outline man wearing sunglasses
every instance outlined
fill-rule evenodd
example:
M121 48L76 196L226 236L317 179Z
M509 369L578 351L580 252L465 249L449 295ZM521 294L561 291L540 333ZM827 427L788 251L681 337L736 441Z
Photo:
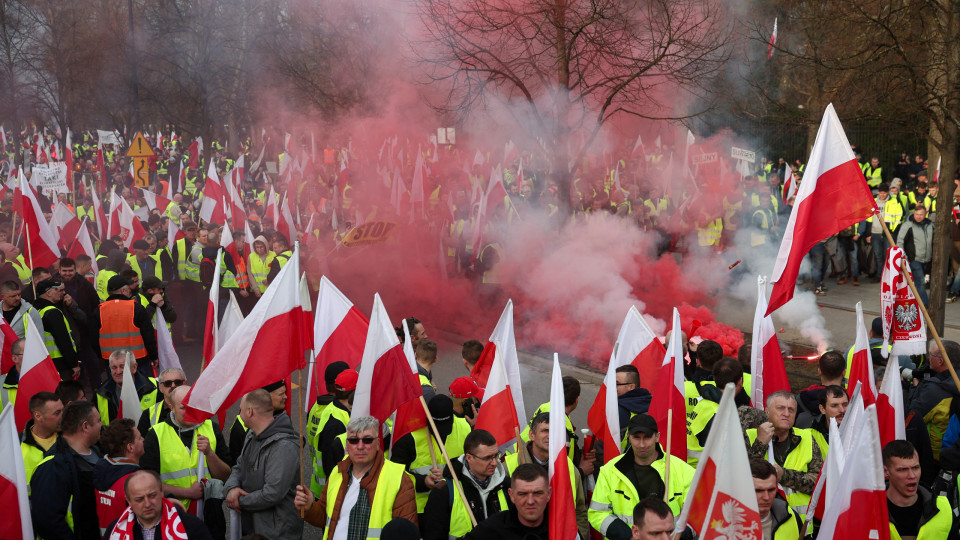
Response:
M383 527L393 519L399 517L418 524L414 485L405 472L404 467L385 459L381 450L380 423L375 417L361 416L350 420L347 426L346 439L347 459L343 460L331 473L319 501L315 501L307 486L298 485L295 503L307 522L322 529L328 528L323 538L337 540L351 538L380 538Z
M174 389L187 383L185 374L180 368L167 368L160 373L157 384L158 390L162 396L155 404L144 410L138 422L138 429L143 437L151 430L149 429L158 423L165 421L170 412L172 405L170 399L171 394Z

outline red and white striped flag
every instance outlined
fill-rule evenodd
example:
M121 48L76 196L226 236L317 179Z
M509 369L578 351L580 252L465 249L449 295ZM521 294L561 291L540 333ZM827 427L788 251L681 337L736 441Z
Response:
M418 376L416 365L411 366L387 314L379 294L375 294L374 302L368 328L351 415L363 416L368 415L373 416L383 423L404 404L418 399L423 396ZM395 432L395 436L399 438L406 434L399 427Z
M863 318L862 303L858 301L856 305L857 326L850 371L847 375L849 381L848 388L855 387L856 383L861 383L861 395L865 407L876 403L877 392L873 367L872 357L869 345L868 337Z
M784 204L787 204L791 198L795 197L797 192L797 179L793 172L792 168L786 163L785 180L782 189L782 199Z
M804 175L804 180L800 185L790 217L784 233L772 276L773 288L767 314L771 313L792 299L801 262L804 257L815 244L842 230L865 220L878 212L876 204L834 109L831 103L826 109Z
M906 440L903 390L901 384L900 369L898 357L891 355L888 362L877 400L877 411L881 442L883 446L894 440Z
M212 360L220 349L218 334L218 320L220 279L222 270L223 248L218 249L215 265L215 270L208 294L208 300L206 314L203 345L202 352L202 368L205 368Z
M591 430L604 444L604 461L609 462L621 454L621 429L625 427L620 425L617 397L616 369L623 366L634 365L640 373L641 385L650 390L654 389L661 365L666 351L635 306L631 306L626 316L613 349L607 371L596 398L588 413L588 423Z
M751 358L751 400L754 407L764 408L766 397L776 391L783 390L789 391L790 387L774 324L770 315L765 315L767 308L767 303L765 289L765 282L762 277L758 277L758 300L755 314L752 337Z
M474 429L485 429L495 436L498 446L503 446L516 438L516 430L527 424L523 401L518 358L515 341L512 300L509 299L500 319L481 355L472 375L479 381L477 369L482 361L488 364L487 372L488 376L480 384L485 386L483 399Z
M308 399L304 405L308 410L316 400L317 396L328 392L324 378L325 369L334 361L345 361L353 370L359 365L363 355L366 338L369 328L369 320L355 306L326 276L322 276L319 286L313 324L313 332L315 343L314 358L308 376Z
M158 353L159 369L161 372L168 368L173 368L182 369L178 354L175 349L170 332L167 326L161 310L157 309L155 313L153 324L156 332Z
M57 237L44 217L34 191L25 178L21 169L19 176L19 181L14 193L14 212L22 217L25 227L23 253L24 261L33 268L50 266L60 258L60 249L57 241Z
M688 524L702 539L736 538L741 539L762 540L763 534L755 491L735 401L736 388L731 382L725 388L704 447L674 532L681 534ZM719 531L726 531L725 536Z
M90 257L91 261L91 267L95 275L99 270L96 259L96 255L87 225L88 217L85 216L79 228L67 254L68 257L76 259L77 255L84 254Z
M889 520L876 406L866 407L864 421L860 423L849 448L845 447L847 455L857 457L846 461L836 487L829 490L827 503L818 536L822 538L857 538L883 540L890 540Z
M5 318L0 317L0 375L7 374L14 365L12 353L12 344L19 338Z
M243 322L232 338L224 344L202 372L186 397L186 421L199 423L217 413L222 414L247 392L289 377L292 371L303 368L307 348L309 328L304 317L299 280L300 269L299 246L296 245L292 256Z
M686 436L686 407L684 389L682 333L678 310L673 308L672 326L667 347L649 409L649 414L656 420L664 448L669 447L672 455L686 461L687 457ZM668 411L672 411L672 428L668 420Z
M0 508L4 509L4 517L0 522L0 538L12 540L33 540L35 537L33 529L28 494L28 489L22 452L13 410L8 407L0 413ZM25 397L21 401L29 401Z
M16 400L14 407L17 432L22 431L32 415L29 410L29 397L43 391L54 392L61 379L45 345L43 338L38 331L35 325L29 324L26 329L24 349L18 386L18 394L22 398Z
M200 219L209 223L216 223L221 224L225 223L226 217L223 202L224 191L214 163L212 161L209 166L203 191L203 199L200 214Z
M573 487L570 481L570 462L567 450L567 437L564 392L558 354L555 352L551 382L549 422L549 453L548 474L551 493L549 504L549 522L548 526L550 540L574 540L578 538L578 530L575 509Z
M142 239L146 236L146 232L140 220L122 197L117 196L118 207L113 214L116 218L119 229L114 229L113 234L119 234L123 240L124 246L128 249L130 253L133 253L132 245L134 241Z
M177 241L182 238L185 238L185 235L173 219L168 219L167 236L167 249L172 250Z

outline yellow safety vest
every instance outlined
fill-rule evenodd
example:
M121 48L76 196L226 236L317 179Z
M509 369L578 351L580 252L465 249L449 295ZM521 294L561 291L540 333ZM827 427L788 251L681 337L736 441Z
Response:
M936 503L938 512L931 517L931 519L921 525L916 540L936 540L948 538L952 524L952 510L949 500L944 496L936 496ZM894 524L890 522L890 534L891 540L901 540L901 537Z
M144 279L143 273L139 262L134 254L128 254L126 260L130 266L137 274L140 281ZM149 255L147 256L155 260L154 272L154 276L159 279L163 280L162 270L158 254Z
M320 412L318 418L315 433L310 440L311 446L316 449L313 469L313 473L311 477L311 490L319 499L319 494L326 483L327 479L322 466L322 456L319 446L319 437L328 422L332 418L342 423L345 428L349 421L350 413L331 403Z
M257 252L252 252L249 257L250 265L250 273L256 285L261 293L265 292L267 288L267 277L269 274L271 264L277 255L273 252L269 250L265 259L261 259Z
M414 441L416 457L407 469L412 473L423 475L429 475L433 462L431 454L436 459L443 457L435 437L429 437L429 444L426 429L417 429L411 433ZM465 419L455 417L452 431L444 441L445 448L450 459L454 459L463 455L463 441L471 429ZM417 491L416 498L418 513L423 513L430 491L424 492ZM429 447L430 445L434 446L432 454Z
M715 415L718 409L718 403L708 399L701 399L687 419L687 463L693 467L696 467L702 454L703 446L701 445L697 436L706 428L706 426Z
M448 540L455 540L469 533L473 528L470 517L460 496L450 490L450 492L453 496L449 526ZM508 509L505 493L503 488L495 490L501 511ZM446 489L451 490L455 489L449 482ZM475 516L478 522L482 520L483 516Z
M869 187L876 188L882 183L882 167L873 168L868 162L863 168L863 171Z
M801 439L800 444L790 452L781 467L799 471L805 473L812 458L813 447L815 443L823 447L812 434L810 429L802 429L794 428L793 433L799 435ZM801 521L805 519L805 513L811 499L810 495L798 492L788 487L784 487L787 502L791 509L800 517ZM746 432L751 446L757 438L757 429L747 429Z
M190 449L186 448L176 430L167 422L158 423L150 429L156 433L160 452L161 462L160 478L163 483L182 488L188 488L198 481L197 470L199 455L197 447L197 439L200 434L209 439L211 450L216 451L217 439L210 419L196 427ZM185 508L189 508L191 499L180 499ZM204 478L211 478L208 467Z
M373 499L370 510L370 518L366 535L367 540L378 540L381 536L382 528L393 519L393 508L396 497L399 492L405 471L403 466L392 462L388 460L384 460L377 482ZM329 524L331 523L338 494L344 479L338 467L332 471L327 485L326 500L326 526L322 540L331 539ZM338 523L339 526L348 526L348 523ZM359 482L358 478L350 481Z
M723 227L722 218L717 218L706 225L702 227L700 226L697 227L698 235L698 245L702 247L706 247L718 245L721 238Z
M52 359L63 357L51 333L45 329L44 332L44 343ZM56 310L63 318L67 330L70 337L74 352L76 352L76 345L72 335L72 331L69 322L59 309L54 306L48 306L39 310L39 314L42 319L45 313L51 310Z
M109 297L108 284L110 278L119 274L116 272L103 269L97 275L95 281L95 287L101 302L105 301Z
M759 227L761 231L757 231L756 227L751 227L751 246L754 247L767 244L769 237L768 231L772 228L773 223L771 210L758 209L753 212L753 217L756 217L759 213L762 218L762 221Z
M21 451L24 462L27 484L29 485L33 475L39 465L44 459L44 450L33 445L21 442Z

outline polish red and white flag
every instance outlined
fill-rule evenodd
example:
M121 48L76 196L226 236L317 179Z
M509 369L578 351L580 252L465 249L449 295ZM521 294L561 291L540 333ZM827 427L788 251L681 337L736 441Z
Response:
M249 391L286 378L295 370L304 368L309 329L303 310L299 279L300 269L299 246L295 246L293 254L230 340L226 341L199 376L185 399L187 422L200 422L227 409Z
M604 461L609 462L620 455L621 441L621 431L625 426L620 426L616 374L616 369L628 365L636 366L640 374L641 386L651 391L655 388L661 365L666 351L635 306L631 306L620 329L618 337L613 349L607 371L596 398L588 413L588 424L591 430L604 445ZM615 452L607 449L617 449Z
M33 540L35 537L33 529L25 469L17 427L14 420L14 411L8 407L0 413L0 508L4 508L4 517L0 522L0 538L15 540Z
M725 388L704 447L675 530L679 534L689 525L702 539L732 538L762 540L763 530L748 458L735 401L736 388L731 382Z
M686 436L686 407L684 390L682 333L679 312L674 307L671 332L668 336L667 347L649 409L649 413L656 421L659 429L661 444L665 449L669 446L672 455L686 461L687 457Z
M423 395L418 376L416 365L412 365L406 355L387 314L379 294L375 294L374 302L368 328L351 415L363 416L368 415L377 418L382 424L398 409L409 402L420 399ZM397 439L406 433L400 427L396 427L394 432Z
M67 249L77 235L77 233L81 227L81 221L77 218L75 213L69 209L66 205L58 201L54 207L50 222L56 229L58 236L58 246L63 249Z
M12 344L19 338L5 318L0 317L0 375L7 374L14 365L12 351Z
M498 446L504 446L516 438L516 430L525 426L527 422L523 400L514 330L513 307L512 300L508 300L507 304L497 324L474 369L474 378L477 379L476 368L483 362L489 362L489 367L481 407L478 413L475 429L485 429L495 436Z
M793 208L785 230L772 275L773 289L767 314L771 313L792 299L801 262L810 249L819 242L878 213L876 204L834 109L831 103L826 109L804 173L804 180L800 183Z
M202 352L202 369L204 369L212 360L220 349L218 334L219 289L222 269L223 253L223 248L218 249L217 258L215 262L215 269L208 293L208 299L204 331L204 336Z
M551 381L549 423L549 453L548 474L551 493L549 504L549 522L548 526L550 540L574 540L578 538L578 531L573 487L570 481L571 475L569 468L571 463L568 456L565 405L562 379L558 356L555 352Z
M877 399L877 391L874 374L872 357L867 334L863 318L862 303L857 301L856 308L857 323L855 341L850 369L848 376L848 388L854 388L857 382L861 383L861 395L865 406L874 405Z
M848 448L845 442L846 455L857 457L845 461L842 472L835 488L831 487L828 492L828 499L818 536L822 538L866 538L880 540L890 540L889 519L876 405L865 408L865 417Z
M891 355L886 368L877 399L877 411L881 442L883 446L894 440L906 440L903 390L901 385L900 368L898 357Z
M19 174L19 181L14 192L14 212L22 217L24 226L24 234L23 253L24 261L33 268L49 266L60 258L60 249L57 241L57 237L44 217L34 190L28 183L21 170Z
M223 224L226 220L226 215L223 202L224 192L221 181L218 175L215 165L211 161L207 174L203 192L203 199L200 214L200 219L209 223L214 223Z
M315 344L314 356L308 376L308 399L304 405L307 411L315 402L317 397L330 391L326 386L324 375L327 366L336 361L344 361L353 369L360 365L369 328L369 320L326 276L322 276L320 281L313 324L313 332Z
M122 239L124 245L130 253L133 253L132 245L134 241L142 239L146 236L146 232L140 220L133 211L127 202L121 197L117 196L116 200L119 206L115 209L114 214L118 228L113 230L113 234L118 234Z
M77 230L76 235L71 244L67 256L74 259L79 255L83 254L89 256L91 260L91 267L94 274L99 272L98 265L96 259L96 253L94 249L89 230L87 227L88 217L85 216L81 223L81 227Z
M29 324L26 330L23 355L18 386L18 395L24 397L15 401L14 408L17 432L21 432L31 416L28 405L30 400L27 396L32 396L41 391L51 392L55 391L61 379L41 336L35 325Z
M168 240L167 248L171 250L178 240L185 237L185 235L180 228L174 221L173 219L168 219L167 234L167 242Z
M762 277L758 277L758 300L755 314L752 337L751 358L751 402L756 407L763 408L767 396L777 391L784 390L789 391L790 387L783 359L774 324L770 315L766 315L767 303L765 288L765 281Z

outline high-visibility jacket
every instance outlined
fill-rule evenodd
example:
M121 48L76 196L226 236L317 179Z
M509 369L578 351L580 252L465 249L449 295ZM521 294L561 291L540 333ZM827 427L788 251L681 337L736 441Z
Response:
M161 461L160 468L160 478L163 483L182 488L188 488L198 481L197 472L199 453L197 446L198 435L203 435L209 439L211 451L216 452L217 440L211 420L208 419L195 428L195 432L189 450L184 444L177 431L167 422L162 422L150 428L156 433ZM189 508L193 501L189 499L180 499L185 508ZM211 478L208 467L204 478Z
M578 438L575 431L569 416L565 415L565 420L568 442L568 457L572 459L574 455ZM548 402L540 405L531 417L531 421L539 415L550 411L550 403ZM530 441L530 425L528 424L521 433L521 440L525 443Z
M148 408L149 412L148 419L149 417L150 427L157 425L160 421L160 417L163 409L164 403L163 399L159 399L159 400ZM141 401L141 405L143 404Z
M316 433L315 437L310 441L312 447L316 449L316 453L311 480L311 489L318 498L320 493L327 481L327 478L322 466L322 454L319 445L319 437L328 422L332 419L343 424L344 428L349 422L349 412L331 403L321 411L318 419Z
M21 282L25 285L31 284L32 279L32 270L25 261L22 252L12 263L16 271Z
M366 536L367 540L379 540L384 526L393 519L393 508L396 497L399 492L405 471L403 466L392 462L388 460L384 460L376 485L373 499L370 506L370 516ZM334 509L339 491L344 479L338 467L332 471L326 489L326 523L330 524L334 514ZM328 526L324 532L323 540L330 540L330 529ZM338 522L338 526L349 526L348 523ZM350 481L360 481L355 478Z
M108 285L109 279L114 276L118 275L118 273L113 271L102 269L98 272L95 281L95 287L101 302L106 300L109 296Z
M936 208L937 200L932 195L928 194L923 200L923 205L929 213L933 213L937 211L937 206Z
M130 266L137 274L140 281L144 279L143 271L138 260L134 254L128 254L126 260ZM156 254L147 256L155 260L154 271L154 276L159 279L163 279L162 269L160 264L159 255Z
M897 230L897 229L903 220L904 214L903 208L898 201L888 198L887 200L882 202L878 199L876 201L877 206L879 207L886 223L891 233ZM867 220L872 222L874 216L872 216Z
M921 488L920 492L923 499L923 508L917 540L931 540L948 538L952 524L952 509L948 497L938 495L934 501L932 494ZM890 540L902 540L895 524L891 520L890 525Z
M777 195L769 194L764 196L766 196L770 198L772 205L773 212L776 213L779 211L779 199ZM754 192L751 196L751 205L754 207L760 207L760 194Z
M250 253L249 257L250 265L250 273L257 287L261 293L265 292L267 288L267 277L270 271L270 266L276 256L275 252L269 251L264 259L255 252Z
M163 402L162 397L159 397L159 391L157 379L151 377L148 379L152 384L155 389L141 396L138 395L140 403L140 412L147 410L152 410L157 404L158 398L161 406ZM104 426L108 426L112 420L109 408L110 404L108 399L100 393L96 392L96 400L97 408ZM116 417L120 418L120 409L119 402L116 412ZM151 412L151 426L156 424L158 420L154 422ZM159 409L162 407L158 407L156 413L159 417ZM119 393L116 397L120 398Z
M813 456L813 444L823 446L814 436L811 429L803 429L793 428L792 432L800 437L800 444L790 452L783 463L778 463L781 467L806 473L807 468ZM811 496L784 486L788 505L803 521ZM747 429L746 433L751 445L755 442L757 435L757 429Z
M44 343L52 359L60 358L64 356L59 349L53 336L50 332L45 329L43 334L44 338ZM70 336L71 341L74 351L76 351L76 344L74 339L69 321L57 307L53 306L48 306L39 310L38 312L41 318L49 311L54 310L58 312L63 319L66 326L67 331Z
M136 359L144 358L147 353L139 328L134 324L135 300L131 299L127 300L114 299L103 302L99 308L101 325L99 339L102 357L108 360L111 353L117 350L124 349L130 350Z
M693 467L696 467L702 454L703 446L700 442L699 437L706 427L716 414L719 404L709 399L702 399L697 404L693 411L687 418L687 463Z
M36 445L30 443L25 440L27 436L26 429L20 436L20 442L21 452L24 462L25 473L28 486L35 470L44 459L44 450ZM31 432L30 437L34 437Z
M770 510L773 519L772 536L772 540L799 540L801 524L799 517L782 499L776 499L773 504Z
M866 178L869 187L876 188L882 183L882 167L879 166L874 169L868 162L863 169L864 174Z
M434 460L442 456L439 446L434 437L428 437L425 429L417 429L411 433L415 447L416 457L407 469L411 472L421 475L429 475ZM472 429L465 419L455 417L451 432L444 441L444 445L451 460L463 455L463 441ZM417 513L423 513L430 491L422 492L416 491ZM429 446L433 445L432 453Z
M601 467L588 511L588 519L592 527L605 536L609 528L618 520L622 521L628 528L633 525L633 510L640 498L635 485L624 473L620 467L633 467L634 453L630 450ZM679 515L695 472L687 463L674 456L669 456L670 475L669 479L670 485L665 487L667 498L667 503L674 515ZM663 481L668 460L658 445L659 458L651 464Z
M723 223L722 218L718 218L703 226L697 226L698 238L698 246L705 247L715 246L719 244L721 238L723 227Z
M773 226L773 216L772 211L768 209L758 208L753 213L751 226L751 246L754 247L767 244L770 239L769 232ZM757 220L759 215L760 221L759 225L752 223Z
M185 238L180 238L176 243L177 255L176 266L179 279L192 281L196 282L200 282L199 269L199 260L192 260L191 255L193 251L193 247L197 246L196 241L189 251L187 248L187 242Z
M455 493L455 488L448 482L446 488L451 501L449 528L448 539L453 540L460 538L470 532L473 528L472 522L461 497ZM501 484L496 488L495 493L501 510L507 510L508 508L506 488ZM475 516L478 522L482 520L483 516ZM509 469L511 475L513 469ZM493 493L488 493L488 497ZM483 505L486 506L486 500Z
M692 381L684 381L684 387L686 406L685 413L689 419L697 404L702 400L702 397L696 383ZM752 388L752 381L751 374L747 373L743 373L743 391L749 396L751 396ZM710 385L715 386L715 382L711 380L707 380L700 383L702 385Z
M292 258L293 252L289 249L275 255L275 260L278 261L281 270L289 260L290 256Z
M18 387L18 383L7 383L6 380L0 388L0 413L7 407L14 407L16 400Z

